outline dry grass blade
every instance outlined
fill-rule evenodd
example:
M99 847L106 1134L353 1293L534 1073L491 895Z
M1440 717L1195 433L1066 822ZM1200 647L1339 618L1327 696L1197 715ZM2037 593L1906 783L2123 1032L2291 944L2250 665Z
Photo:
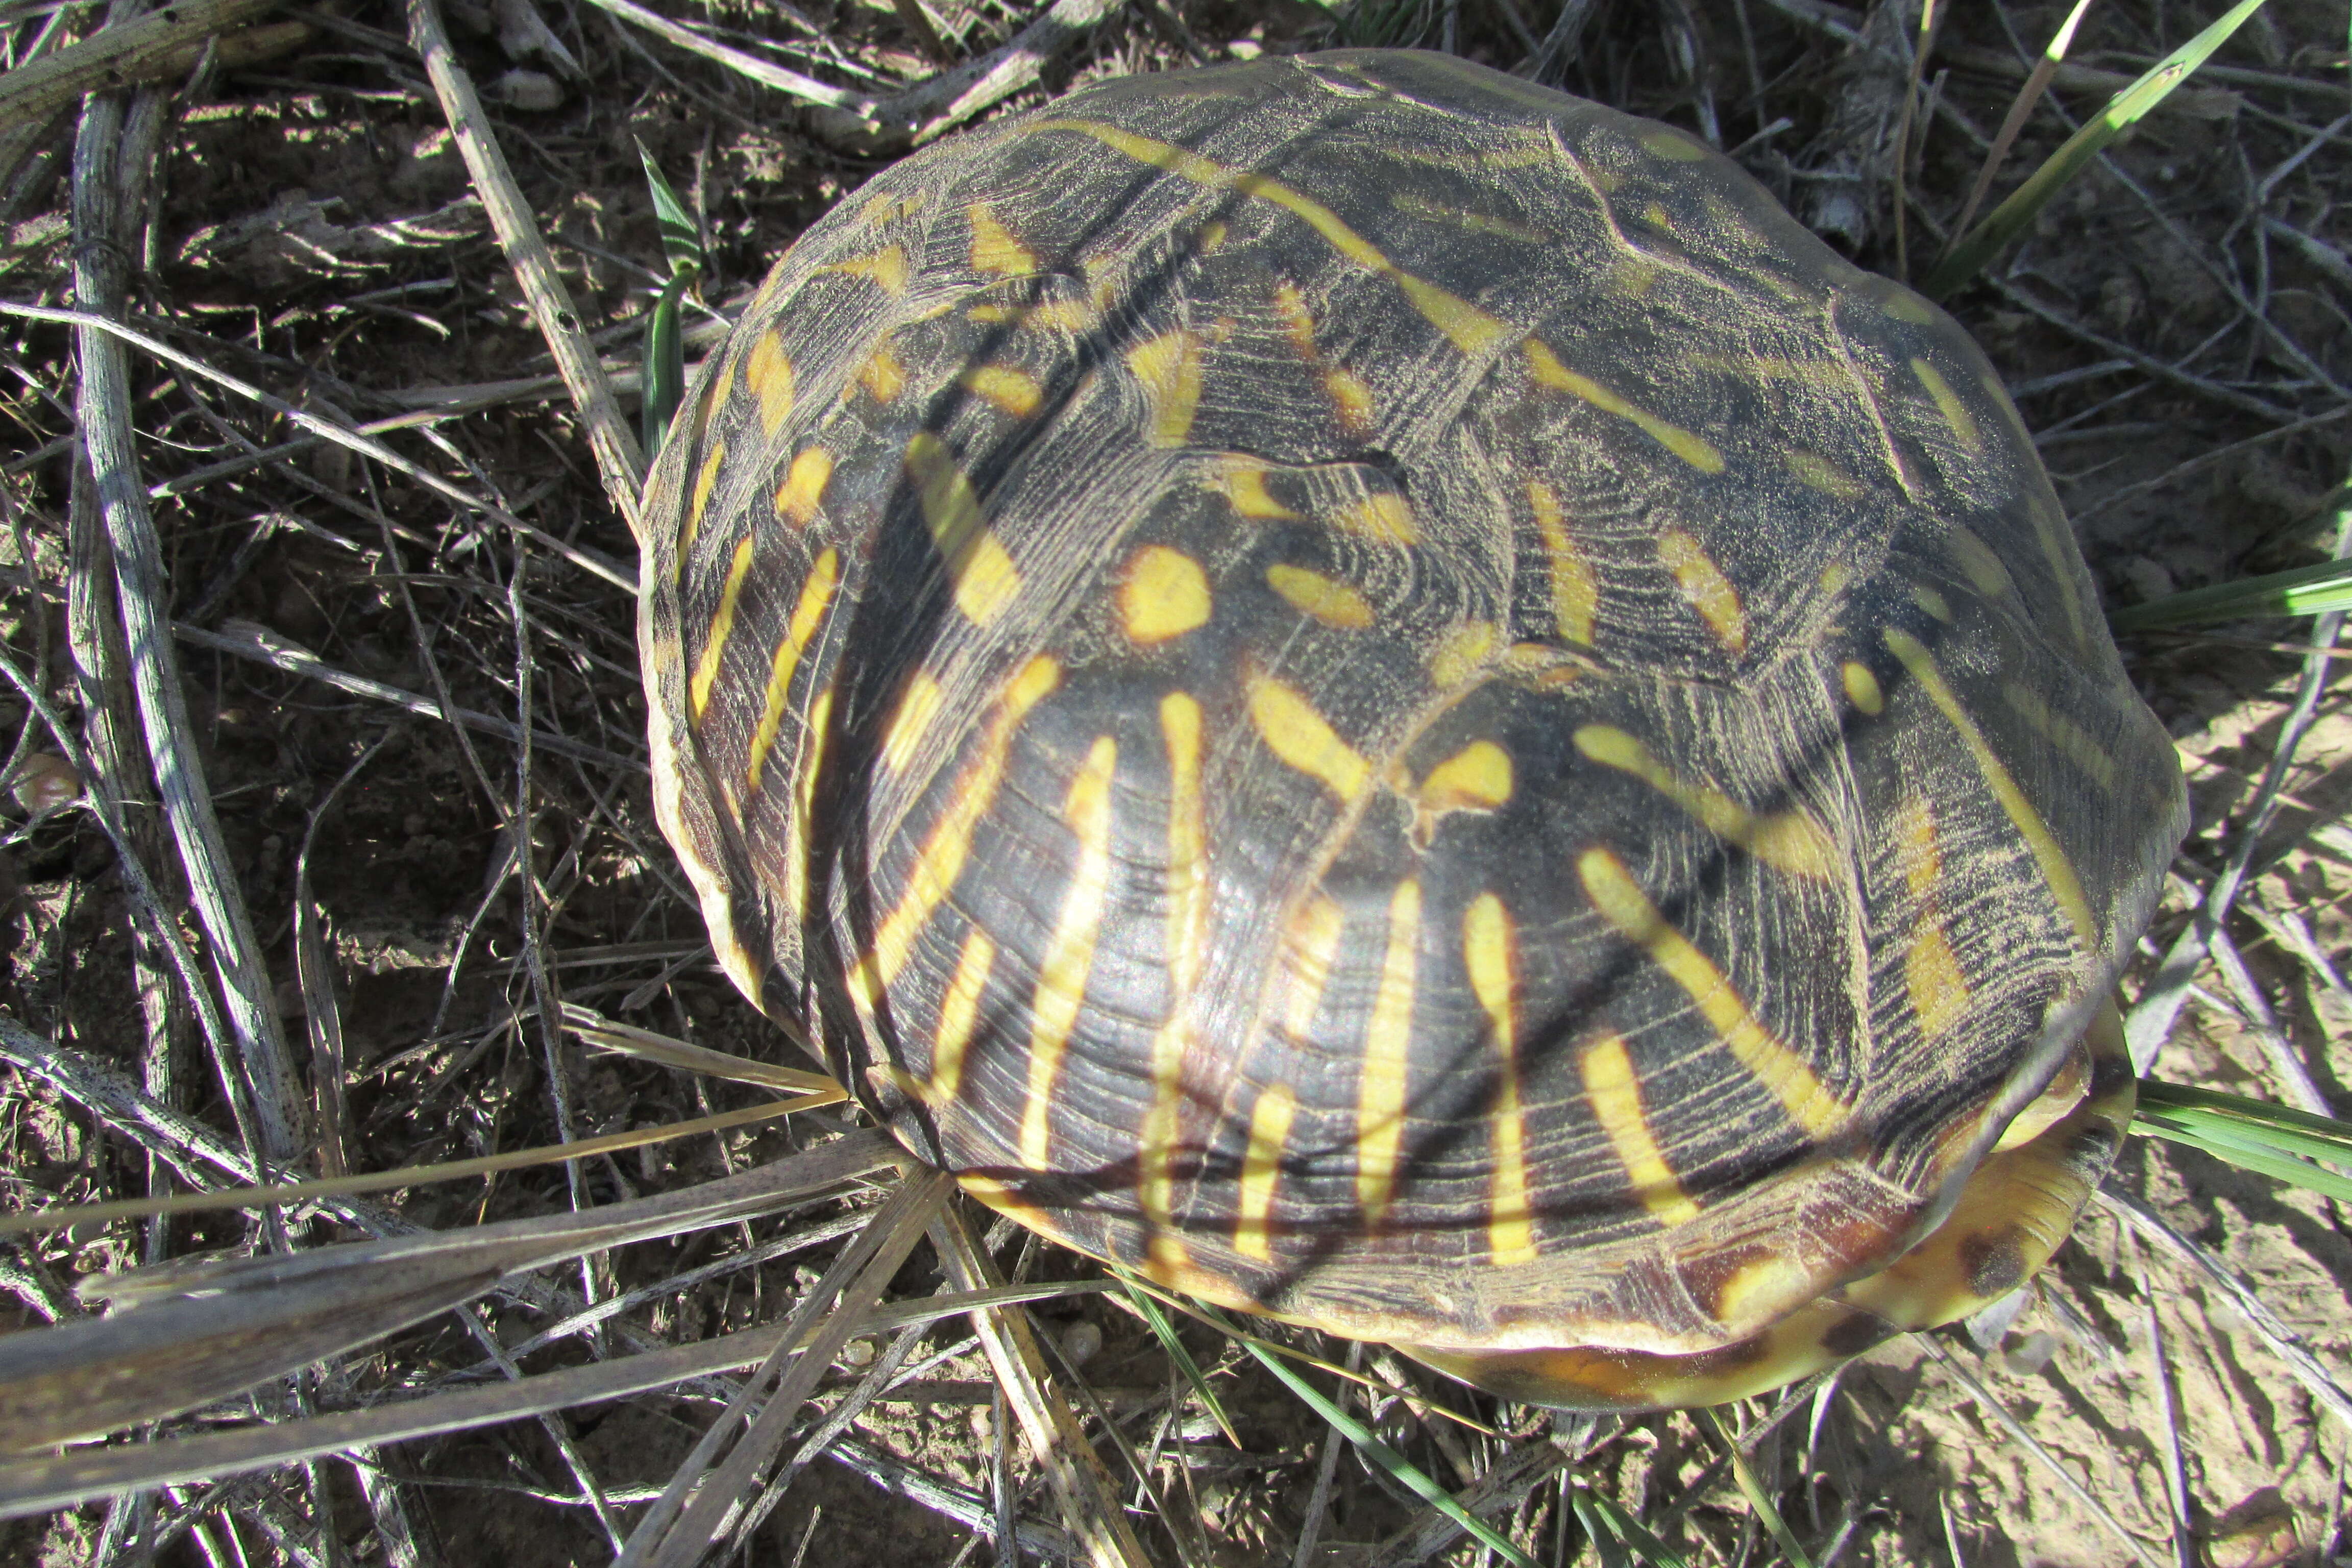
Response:
M1950 227L1957 236L1967 233L1992 182L2032 113L2059 69L2092 0L2079 0L2059 26L2044 53L2039 58L2009 109L1958 216Z
M815 110L811 121L820 134L849 150L869 153L920 145L956 127L1038 80L1045 64L1117 11L1124 0L1057 0L1048 10L1002 47L892 97L876 101L862 110L833 109Z
M692 1073L802 1094L831 1093L840 1099L847 1098L836 1082L823 1073L778 1067L701 1047L608 1019L582 1005L568 1004L563 1008L563 1027L594 1048L634 1057ZM796 1024L782 1019L777 1026L806 1049Z
M707 38L695 30L628 0L591 0L592 4L660 37L680 48L703 57L751 80L800 100L861 116L871 112L877 101L871 96L830 85Z
M108 26L97 36L0 75L0 131L42 123L91 92L181 75L213 36L270 10L276 0L179 0L160 12Z

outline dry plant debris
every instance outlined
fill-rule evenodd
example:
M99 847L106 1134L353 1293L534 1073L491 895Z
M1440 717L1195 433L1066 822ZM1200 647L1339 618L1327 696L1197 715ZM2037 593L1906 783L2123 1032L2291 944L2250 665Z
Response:
M635 146L649 147L698 215L715 267L689 342L705 346L792 237L898 150L1092 78L1360 40L1439 47L1681 125L1729 151L1864 265L1920 274L1944 245L2018 90L2068 5L1944 4L1921 61L1916 3L1363 0L1337 16L1297 0L812 0L768 5L326 4L287 11L183 0L170 8L17 4L0 32L0 354L11 439L0 450L0 733L9 749L0 862L0 1209L14 1212L325 1171L378 1172L667 1125L754 1106L777 1091L583 1044L566 1010L772 1065L803 1061L721 979L648 806L625 518L634 349L662 255ZM1407 1563L1488 1560L1210 1329L1179 1329L1220 1409L1209 1411L1133 1306L1083 1262L950 1205L903 1262L865 1269L856 1238L898 1188L592 1250L307 1371L163 1422L174 1439L313 1415L361 1421L428 1390L480 1397L779 1327L818 1295L856 1288L886 1306L845 1318L761 1505L726 1522L749 1561ZM2009 1314L1876 1353L1781 1406L1730 1413L1753 1479L1816 1564L2342 1562L2352 1246L2336 1205L2167 1145L2134 1142L2100 1210ZM2197 80L2104 157L1955 305L2015 391L2112 605L2339 554L2352 447L2352 118L2340 2L2273 0ZM2147 949L2139 1034L2163 1076L2344 1113L2352 1110L2352 717L2330 617L2129 638L2133 676L2179 739L2197 818ZM730 1362L656 1392L154 1489L0 1525L10 1562L540 1564L606 1560L651 1511L751 1363ZM1585 1542L1600 1504L1622 1507L1696 1564L1779 1555L1708 1426L1681 1415L1605 1422L1493 1405L1380 1354L1300 1344L1367 1367L1344 1407L1538 1562L1625 1559ZM0 1236L0 1335L90 1313L77 1287L111 1270L614 1208L855 1142L838 1113L816 1110L579 1160L372 1195ZM1993 199L2219 5L2103 0L1992 179ZM1078 1291L937 1319L922 1300L1010 1282ZM527 290L505 256L535 233L546 249ZM1050 1476L1023 1442L1024 1424L1058 1446ZM481 100L451 120L453 67ZM565 316L562 378L541 331Z

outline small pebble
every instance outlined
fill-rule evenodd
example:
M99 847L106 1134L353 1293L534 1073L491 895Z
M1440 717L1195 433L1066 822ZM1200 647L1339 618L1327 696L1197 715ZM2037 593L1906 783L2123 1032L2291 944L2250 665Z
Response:
M877 1348L871 1340L861 1338L850 1340L844 1347L839 1357L841 1363L855 1369L862 1369L871 1365L877 1358Z
M36 816L63 807L80 797L83 786L79 774L63 757L48 752L35 752L25 758L9 787L12 798L26 813Z
M2048 1365L2061 1344L2059 1339L2049 1331L2037 1330L2025 1334L2014 1344L2002 1351L2000 1359L2006 1369L2014 1375L2026 1376L2037 1374Z
M1080 1319L1068 1326L1063 1332L1061 1342L1064 1353L1073 1366L1082 1366L1100 1351L1103 1341L1102 1331L1091 1321Z

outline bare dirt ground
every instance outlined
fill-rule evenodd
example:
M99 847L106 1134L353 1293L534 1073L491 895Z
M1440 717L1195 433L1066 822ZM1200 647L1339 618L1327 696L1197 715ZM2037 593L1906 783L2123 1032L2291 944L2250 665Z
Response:
M711 965L696 908L650 816L631 596L572 556L634 559L396 6L334 1L286 11L161 80L162 154L122 245L132 327L299 408L381 433L412 464L498 502L536 533L499 525L186 368L131 353L136 455L161 535L189 731L267 973L264 993L308 1071L329 984L341 1033L341 1103L313 1112L310 1149L356 1170L395 1168L657 1124L755 1102L762 1091L582 1049L540 1023L555 998L720 1050L792 1059ZM2200 79L2086 175L1955 308L2013 386L2111 605L2325 558L2352 453L2352 186L2342 3L2273 0ZM2224 1289L2098 1206L2009 1321L1899 1342L1864 1358L1757 1447L1754 1469L1815 1562L1884 1564L2338 1563L2351 1439ZM1866 267L1919 274L1952 223L2031 61L2067 8L2006 0L1949 8L1900 174L1889 153L1916 8L1808 0L1574 5L1568 28L1550 0L1362 0L1349 22L1288 0L1133 0L1055 54L1000 112L1092 78L1369 37L1445 47L1508 70L1556 34L1543 79L1685 127L1726 148ZM583 323L616 363L630 362L662 260L635 144L667 169L707 231L706 321L732 314L793 235L884 163L825 138L803 106L592 5L445 0L451 27ZM577 1409L557 1419L572 1457L532 1421L384 1447L362 1469L340 1460L0 1525L0 1559L52 1565L146 1561L131 1526L161 1531L160 1562L552 1565L608 1560L614 1548L581 1489L592 1476L624 1529L712 1413L708 1389ZM1332 1437L1324 1423L1211 1330L1186 1330L1239 1428L1229 1444L1124 1305L1085 1296L1034 1310L1137 1451L1157 1495L1139 1504L1145 1544L1169 1563L1487 1561ZM2294 1062L2335 1114L2350 1114L2352 722L2340 664L2326 675L2227 934L2243 970L2205 965L2156 1070L2163 1077L2292 1102ZM122 868L39 715L10 697L0 1010L225 1133L232 1120L186 1007L142 992ZM986 1562L1001 1491L1040 1561L1069 1545L960 1319L912 1352L915 1373L799 1479L741 1555L760 1564ZM1543 1562L1595 1560L1562 1509L1570 1483L1618 1500L1697 1563L1773 1562L1780 1553L1689 1415L1594 1423L1495 1403L1377 1357L1412 1397L1382 1397L1373 1425L1444 1487L1502 1491L1496 1521ZM0 648L79 736L100 717L72 673L76 367L67 326L16 315L0 327ZM2126 640L2133 678L2179 740L2196 822L2146 952L2168 950L2235 847L2307 664L2308 617ZM2340 1378L2352 1341L2352 1232L2335 1204L2168 1145L2134 1140L2109 1181L2218 1258L2318 1363ZM88 1099L13 1058L0 1063L0 1209L142 1194L162 1173ZM681 1186L786 1152L818 1134L768 1126L585 1163L580 1195L554 1166L384 1194L406 1221L444 1228ZM888 0L662 8L793 71L885 98L940 68ZM0 1239L0 1334L77 1316L76 1281L146 1259L255 1246L250 1218L229 1214ZM48 124L0 125L0 302L70 307L72 110ZM661 1289L607 1332L531 1350L526 1372L781 1318L837 1241ZM2220 12L2219 4L2108 0L2005 163L1997 198L2122 83ZM303 1396L329 1410L447 1384L483 1352L446 1313L313 1380ZM619 1249L593 1279L600 1295L668 1280L824 1219L818 1213ZM210 953L140 755L125 817L193 953ZM1000 0L929 0L952 58L987 56L1032 19ZM1 7L12 66L99 28L96 8ZM1016 1279L1088 1279L1093 1265L1004 1232L994 1254ZM297 910L315 910L330 963L307 989L297 973ZM509 1346L547 1326L544 1313L497 1300L485 1325ZM254 1416L252 1396L171 1423L175 1431ZM290 1223L302 1244L354 1234L310 1209ZM894 1295L933 1289L936 1266L919 1250ZM467 731L431 714L436 700L491 717Z

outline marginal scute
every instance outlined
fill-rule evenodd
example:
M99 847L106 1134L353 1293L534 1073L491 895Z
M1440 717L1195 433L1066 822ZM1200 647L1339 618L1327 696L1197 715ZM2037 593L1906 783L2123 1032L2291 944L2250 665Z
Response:
M819 1028L829 1067L914 1151L1034 1231L1206 1300L1392 1343L1511 1396L1612 1408L1725 1399L1777 1386L1894 1331L1968 1313L2050 1257L2121 1137L2131 1079L2110 1043L2079 1073L2056 1031L2114 984L2184 820L2169 739L2129 695L2056 497L1989 365L1943 314L1822 248L1738 170L1691 138L1436 54L1360 52L1110 79L905 158L808 230L776 267L677 422L642 502L641 623L656 814L684 862L721 966L757 1004Z

